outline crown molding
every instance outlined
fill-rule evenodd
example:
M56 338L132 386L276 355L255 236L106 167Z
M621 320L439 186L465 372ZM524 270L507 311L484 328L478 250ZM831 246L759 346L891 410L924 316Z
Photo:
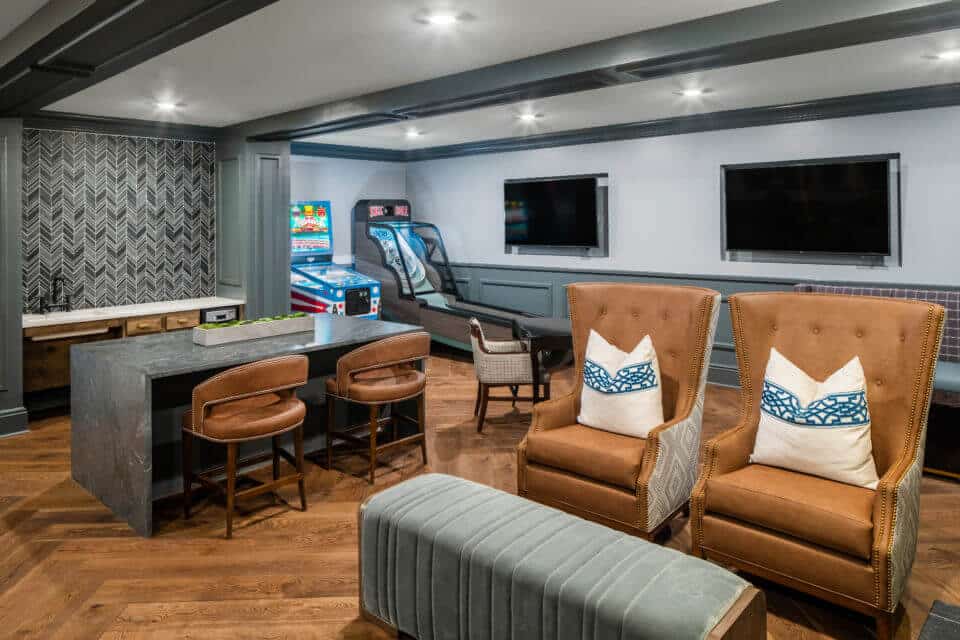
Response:
M28 116L23 119L24 128L72 131L139 137L182 139L183 140L211 142L217 140L218 128L158 121L114 118L48 111L42 111L34 115Z

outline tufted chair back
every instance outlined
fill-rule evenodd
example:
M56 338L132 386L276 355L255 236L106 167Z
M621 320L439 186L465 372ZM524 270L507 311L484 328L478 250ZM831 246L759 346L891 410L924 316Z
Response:
M575 395L578 404L582 382L585 352L590 330L595 330L609 342L623 351L631 351L645 335L650 334L659 360L664 419L668 422L676 416L686 414L697 395L705 342L707 338L716 291L703 288L624 283L578 283L567 286L576 366L576 384Z
M873 452L878 472L881 476L907 451L918 446L926 418L927 402L942 331L944 310L940 306L922 302L853 296L785 292L781 293L748 293L731 296L730 303L742 389L743 412L748 425L755 430L758 422L763 379L771 347L775 348L814 378L823 380L855 356L860 356L867 380L867 393L872 423Z

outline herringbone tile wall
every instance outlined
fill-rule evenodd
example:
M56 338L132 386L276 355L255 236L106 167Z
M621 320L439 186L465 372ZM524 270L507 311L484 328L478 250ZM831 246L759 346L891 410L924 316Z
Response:
M73 308L87 308L207 296L215 293L215 147L213 143L106 135L78 132L25 129L23 140L23 221L22 228L24 305L31 305L40 292L48 292L54 277L63 275Z

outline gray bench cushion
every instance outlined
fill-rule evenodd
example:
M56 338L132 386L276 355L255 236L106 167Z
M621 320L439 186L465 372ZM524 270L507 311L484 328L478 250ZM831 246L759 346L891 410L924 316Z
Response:
M960 362L953 362L940 360L937 364L934 385L935 389L955 393L960 393Z
M419 640L469 638L473 640L618 638L622 640L704 638L748 586L747 582L720 567L536 503L476 483L440 474L427 474L392 487L370 498L361 514L361 597L364 610Z

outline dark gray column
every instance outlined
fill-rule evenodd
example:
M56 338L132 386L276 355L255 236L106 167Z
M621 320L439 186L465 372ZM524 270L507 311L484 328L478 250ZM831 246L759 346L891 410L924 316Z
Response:
M22 383L22 262L21 256L22 174L21 144L22 140L22 122L18 119L0 119L0 302L0 383L0 436L23 431L27 428L27 414L23 406Z
M239 137L226 137L217 140L218 176L218 248L217 263L218 295L241 296L246 300L248 318L289 312L289 277L290 259L288 207L290 194L289 162L291 145L286 142L249 142Z

